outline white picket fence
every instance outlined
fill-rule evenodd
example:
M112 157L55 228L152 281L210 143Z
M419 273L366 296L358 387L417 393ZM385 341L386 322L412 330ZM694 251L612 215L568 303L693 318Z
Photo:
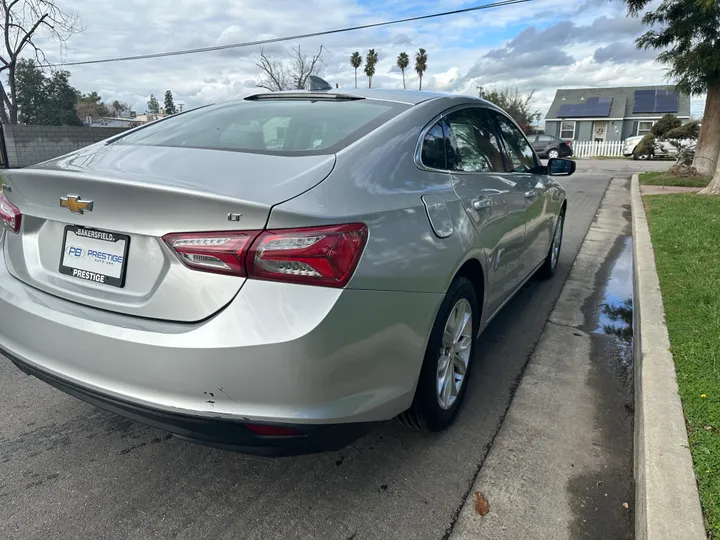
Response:
M585 158L598 156L617 157L622 156L622 149L624 145L622 141L607 141L603 142L587 141L572 141L571 145L573 150L573 157L580 158Z

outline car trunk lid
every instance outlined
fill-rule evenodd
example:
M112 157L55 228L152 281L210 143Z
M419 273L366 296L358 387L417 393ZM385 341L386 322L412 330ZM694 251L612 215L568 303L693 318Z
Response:
M3 252L10 272L19 279L39 289L81 304L137 316L188 322L205 319L229 303L244 283L243 277L195 271L185 267L161 239L167 233L217 231L252 231L264 229L271 207L312 188L327 177L336 163L334 155L284 156L188 148L102 144L32 167L5 173L6 196L23 214L20 234L7 234Z

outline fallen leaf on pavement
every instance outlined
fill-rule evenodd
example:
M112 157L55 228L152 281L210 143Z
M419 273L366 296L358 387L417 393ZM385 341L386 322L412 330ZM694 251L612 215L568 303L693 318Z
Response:
M474 505L477 512L480 516L485 516L489 511L489 504L486 498L481 492L477 491L474 495Z

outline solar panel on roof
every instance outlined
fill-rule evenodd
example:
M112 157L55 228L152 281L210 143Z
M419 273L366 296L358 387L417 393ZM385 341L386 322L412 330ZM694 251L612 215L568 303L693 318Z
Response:
M634 93L634 100L633 113L648 113L653 112L655 99L655 90L636 90Z
M637 90L634 94L634 98L633 113L675 113L679 111L679 95L675 92L667 90Z
M567 105L562 105L558 111L557 116L562 118L575 117L581 116L579 113L581 109L582 105L574 104L565 104Z
M585 103L562 105L558 111L557 116L561 118L601 117L605 117L609 116L610 110L612 103L612 98L589 97Z
M679 97L677 93L666 91L659 91L656 95L655 112L662 113L675 113L679 111Z
M612 104L612 98L604 98L592 97L587 100L587 108L588 116L606 117L609 116L611 104Z

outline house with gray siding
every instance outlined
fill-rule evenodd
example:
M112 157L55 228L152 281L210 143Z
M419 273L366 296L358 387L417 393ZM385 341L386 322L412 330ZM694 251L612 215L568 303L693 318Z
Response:
M545 133L567 140L584 141L621 141L631 136L647 134L655 122L668 113L674 114L685 123L690 120L690 96L677 91L674 86L660 86L564 89L557 90L555 98L545 118Z

